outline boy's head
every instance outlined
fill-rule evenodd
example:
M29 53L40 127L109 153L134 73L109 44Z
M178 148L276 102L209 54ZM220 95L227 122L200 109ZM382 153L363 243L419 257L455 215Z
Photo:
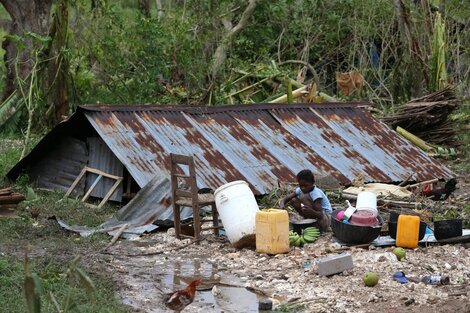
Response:
M312 171L306 169L301 171L297 174L297 179L299 186L299 187L303 193L307 193L312 191L314 189L315 179L313 174Z

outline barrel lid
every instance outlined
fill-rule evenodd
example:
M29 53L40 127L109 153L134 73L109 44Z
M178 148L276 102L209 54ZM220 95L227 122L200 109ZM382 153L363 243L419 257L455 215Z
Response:
M230 182L221 186L215 190L214 195L215 196L218 192L222 191L222 190L235 185L242 184L248 185L249 184L245 181L241 180L237 180L237 181Z

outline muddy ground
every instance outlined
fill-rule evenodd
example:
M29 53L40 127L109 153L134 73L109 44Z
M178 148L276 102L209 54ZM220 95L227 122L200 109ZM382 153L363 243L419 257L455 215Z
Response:
M331 233L326 233L318 240L301 248L292 249L289 253L272 256L257 253L252 249L238 250L232 247L225 237L217 237L207 233L199 245L190 243L188 239L180 241L174 237L174 229L146 235L136 241L120 241L99 257L102 262L100 267L108 272L119 285L119 297L137 312L168 312L162 303L161 296L162 292L181 288L194 278L201 278L202 282L194 302L184 312L258 312L258 302L268 299L280 310L285 303L290 303L290 312L470 312L470 243L446 245L431 245L407 250L406 259L399 262L392 252L394 247L379 248L372 246L364 248L345 247L336 243ZM354 265L354 269L329 277L318 276L316 263L319 259L339 253L351 253ZM393 280L392 276L395 271L403 271L407 276L418 277L431 274L442 274L450 277L450 285L434 286L411 282L403 284ZM469 193L470 179L466 173L459 177L459 187L453 199L464 199ZM381 278L375 287L366 287L362 280L363 274L370 271L377 272Z

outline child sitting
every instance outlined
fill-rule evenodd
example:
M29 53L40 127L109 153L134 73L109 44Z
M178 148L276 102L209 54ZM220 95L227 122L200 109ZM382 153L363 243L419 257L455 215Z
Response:
M279 204L281 208L284 208L287 203L290 203L294 208L302 217L316 219L321 231L325 231L329 230L330 222L330 216L332 212L332 207L326 195L322 190L315 186L315 181L313 173L309 170L302 170L297 175L297 179L299 187L296 188L294 192L286 196L280 200Z

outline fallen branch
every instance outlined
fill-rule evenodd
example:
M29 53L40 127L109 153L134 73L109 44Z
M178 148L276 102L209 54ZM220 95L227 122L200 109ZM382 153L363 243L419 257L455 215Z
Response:
M288 60L283 62L278 63L278 65L293 64L299 64L303 65L309 69L312 74L314 78L314 80L320 90L320 81L319 76L317 72L313 66L309 63L301 60Z
M431 180L430 180L406 186L406 189L411 189L417 187L419 187L426 184L434 183L439 181L440 180L436 178Z
M104 251L106 250L114 244L122 234L128 226L128 224L124 224L116 233L113 237L111 241L103 250Z

